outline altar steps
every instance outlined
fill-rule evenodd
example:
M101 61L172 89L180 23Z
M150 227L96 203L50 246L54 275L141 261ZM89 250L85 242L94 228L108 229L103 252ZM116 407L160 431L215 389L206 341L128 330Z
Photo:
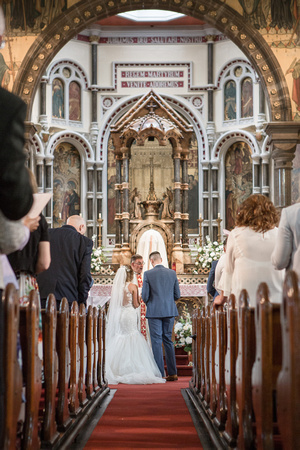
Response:
M187 352L185 352L183 348L175 348L176 364L177 372L178 376L192 376L192 366L189 366L189 356ZM165 368L167 374L167 368L165 363Z

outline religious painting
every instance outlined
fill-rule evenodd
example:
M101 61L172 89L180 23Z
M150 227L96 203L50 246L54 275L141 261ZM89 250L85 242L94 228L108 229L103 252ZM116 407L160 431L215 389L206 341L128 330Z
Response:
M299 202L300 202L300 144L298 144L296 148L295 157L293 161L292 180L292 202L293 204Z
M189 148L188 163L188 209L189 217L188 230L189 234L198 234L198 223L197 221L199 217L199 202L198 169L198 144L197 139L195 133L193 133Z
M69 120L80 121L81 119L81 87L78 82L72 81L69 86Z
M225 84L224 95L224 120L235 120L236 118L236 85L235 81L231 80L230 80Z
M295 120L300 120L300 59L294 58L293 62L291 64L286 72L286 75L291 74L292 76L292 90L291 95L296 111L293 118Z
M111 138L109 138L107 150L107 234L115 234L116 230L115 220L116 206L115 202L116 198L115 192L116 176L116 163L114 153L114 148L113 143Z
M68 217L80 214L80 156L76 148L72 144L66 143L60 143L54 152L53 171L53 223L54 227L59 227L60 223L65 224Z
M235 227L235 221L239 206L242 202L252 194L253 180L252 170L251 151L247 143L241 141L239 142L235 142L228 150L225 157L225 192L226 214L226 229L231 230Z
M251 78L247 77L242 81L241 86L241 116L242 118L253 117L253 83Z
M53 80L52 87L52 115L54 118L58 118L63 119L64 117L64 85L63 81L58 78L57 78Z

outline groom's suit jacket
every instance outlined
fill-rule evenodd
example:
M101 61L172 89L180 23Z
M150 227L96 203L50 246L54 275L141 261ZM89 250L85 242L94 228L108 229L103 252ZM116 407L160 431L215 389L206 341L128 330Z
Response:
M177 277L175 271L164 267L163 265L159 264L152 269L144 273L142 293L142 299L147 305L146 318L155 318L174 317L178 316L178 311L175 302L181 296Z

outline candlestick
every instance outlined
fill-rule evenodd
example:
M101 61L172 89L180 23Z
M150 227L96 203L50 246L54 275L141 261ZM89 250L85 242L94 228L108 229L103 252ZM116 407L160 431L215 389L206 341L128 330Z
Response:
M62 217L60 212L59 215L59 219L63 218Z
M99 219L101 219L101 213L99 213Z
M222 241L221 230L221 225L222 219L220 217L220 213L218 213L218 219L217 217L216 221L218 225L218 234L217 238L219 243L223 242Z
M101 247L102 245L102 228L101 230L103 220L101 218L101 213L99 213L99 218L97 220L99 228L98 243L98 247Z
M202 215L200 212L199 217L200 218L196 221L199 223L199 245L202 246L202 224L204 220L203 218L202 220Z

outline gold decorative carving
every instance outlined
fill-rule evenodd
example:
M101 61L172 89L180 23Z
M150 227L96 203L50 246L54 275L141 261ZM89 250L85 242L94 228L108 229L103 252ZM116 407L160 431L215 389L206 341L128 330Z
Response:
M277 102L274 102L273 106L276 108L278 108L280 106L280 102L279 101L275 101Z
M37 71L39 68L36 64L32 66L32 69L35 71Z
M207 14L212 17L216 17L217 13L216 11L211 11Z
M98 12L102 11L103 7L102 9L102 5L101 7L100 5L96 7L96 11Z
M65 25L63 29L65 30L63 31L69 31L70 30L70 26L69 25Z
M174 0L174 3L179 4L181 3L181 0Z
M250 43L248 47L250 47L248 48L252 50L256 48L254 43Z
M84 14L85 17L88 18L91 16L91 12L89 11L85 11Z
M237 31L238 29L239 28L235 25L232 25L231 28L232 31Z
M45 55L43 54L39 54L38 57L41 61L42 60L45 58Z
M108 4L109 7L114 7L115 5L116 4L112 1L109 1Z
M281 118L281 114L277 113L276 115L275 113L275 118L276 120L280 120Z
M56 40L60 40L61 37L60 34L55 34L54 37Z
M221 20L222 23L226 24L228 21L229 20L225 17L224 16Z
M268 83L272 83L273 81L273 77L271 76L270 75L267 79Z
M24 88L23 93L26 95L28 95L30 92L28 88Z
M245 34L241 34L240 37L242 40L245 40L247 36Z
M277 94L277 90L275 89L273 89L270 91L271 95L276 95Z
M33 82L33 77L31 76L30 75L27 79L28 82L31 83Z
M99 36L95 35L91 35L89 38L89 41L92 43L98 43L99 39Z
M199 10L203 12L204 10L205 12L205 6L204 5L200 5L199 8Z
M260 54L256 54L256 56L255 56L257 60L258 60L262 59L262 55Z
M192 7L193 6L193 2L192 1L188 1L187 3L187 7Z
M52 49L52 44L48 43L46 45L46 49L48 50Z
M262 70L267 71L269 69L268 65L264 65L262 68Z
M77 17L73 19L73 22L76 24L80 23L80 18Z

